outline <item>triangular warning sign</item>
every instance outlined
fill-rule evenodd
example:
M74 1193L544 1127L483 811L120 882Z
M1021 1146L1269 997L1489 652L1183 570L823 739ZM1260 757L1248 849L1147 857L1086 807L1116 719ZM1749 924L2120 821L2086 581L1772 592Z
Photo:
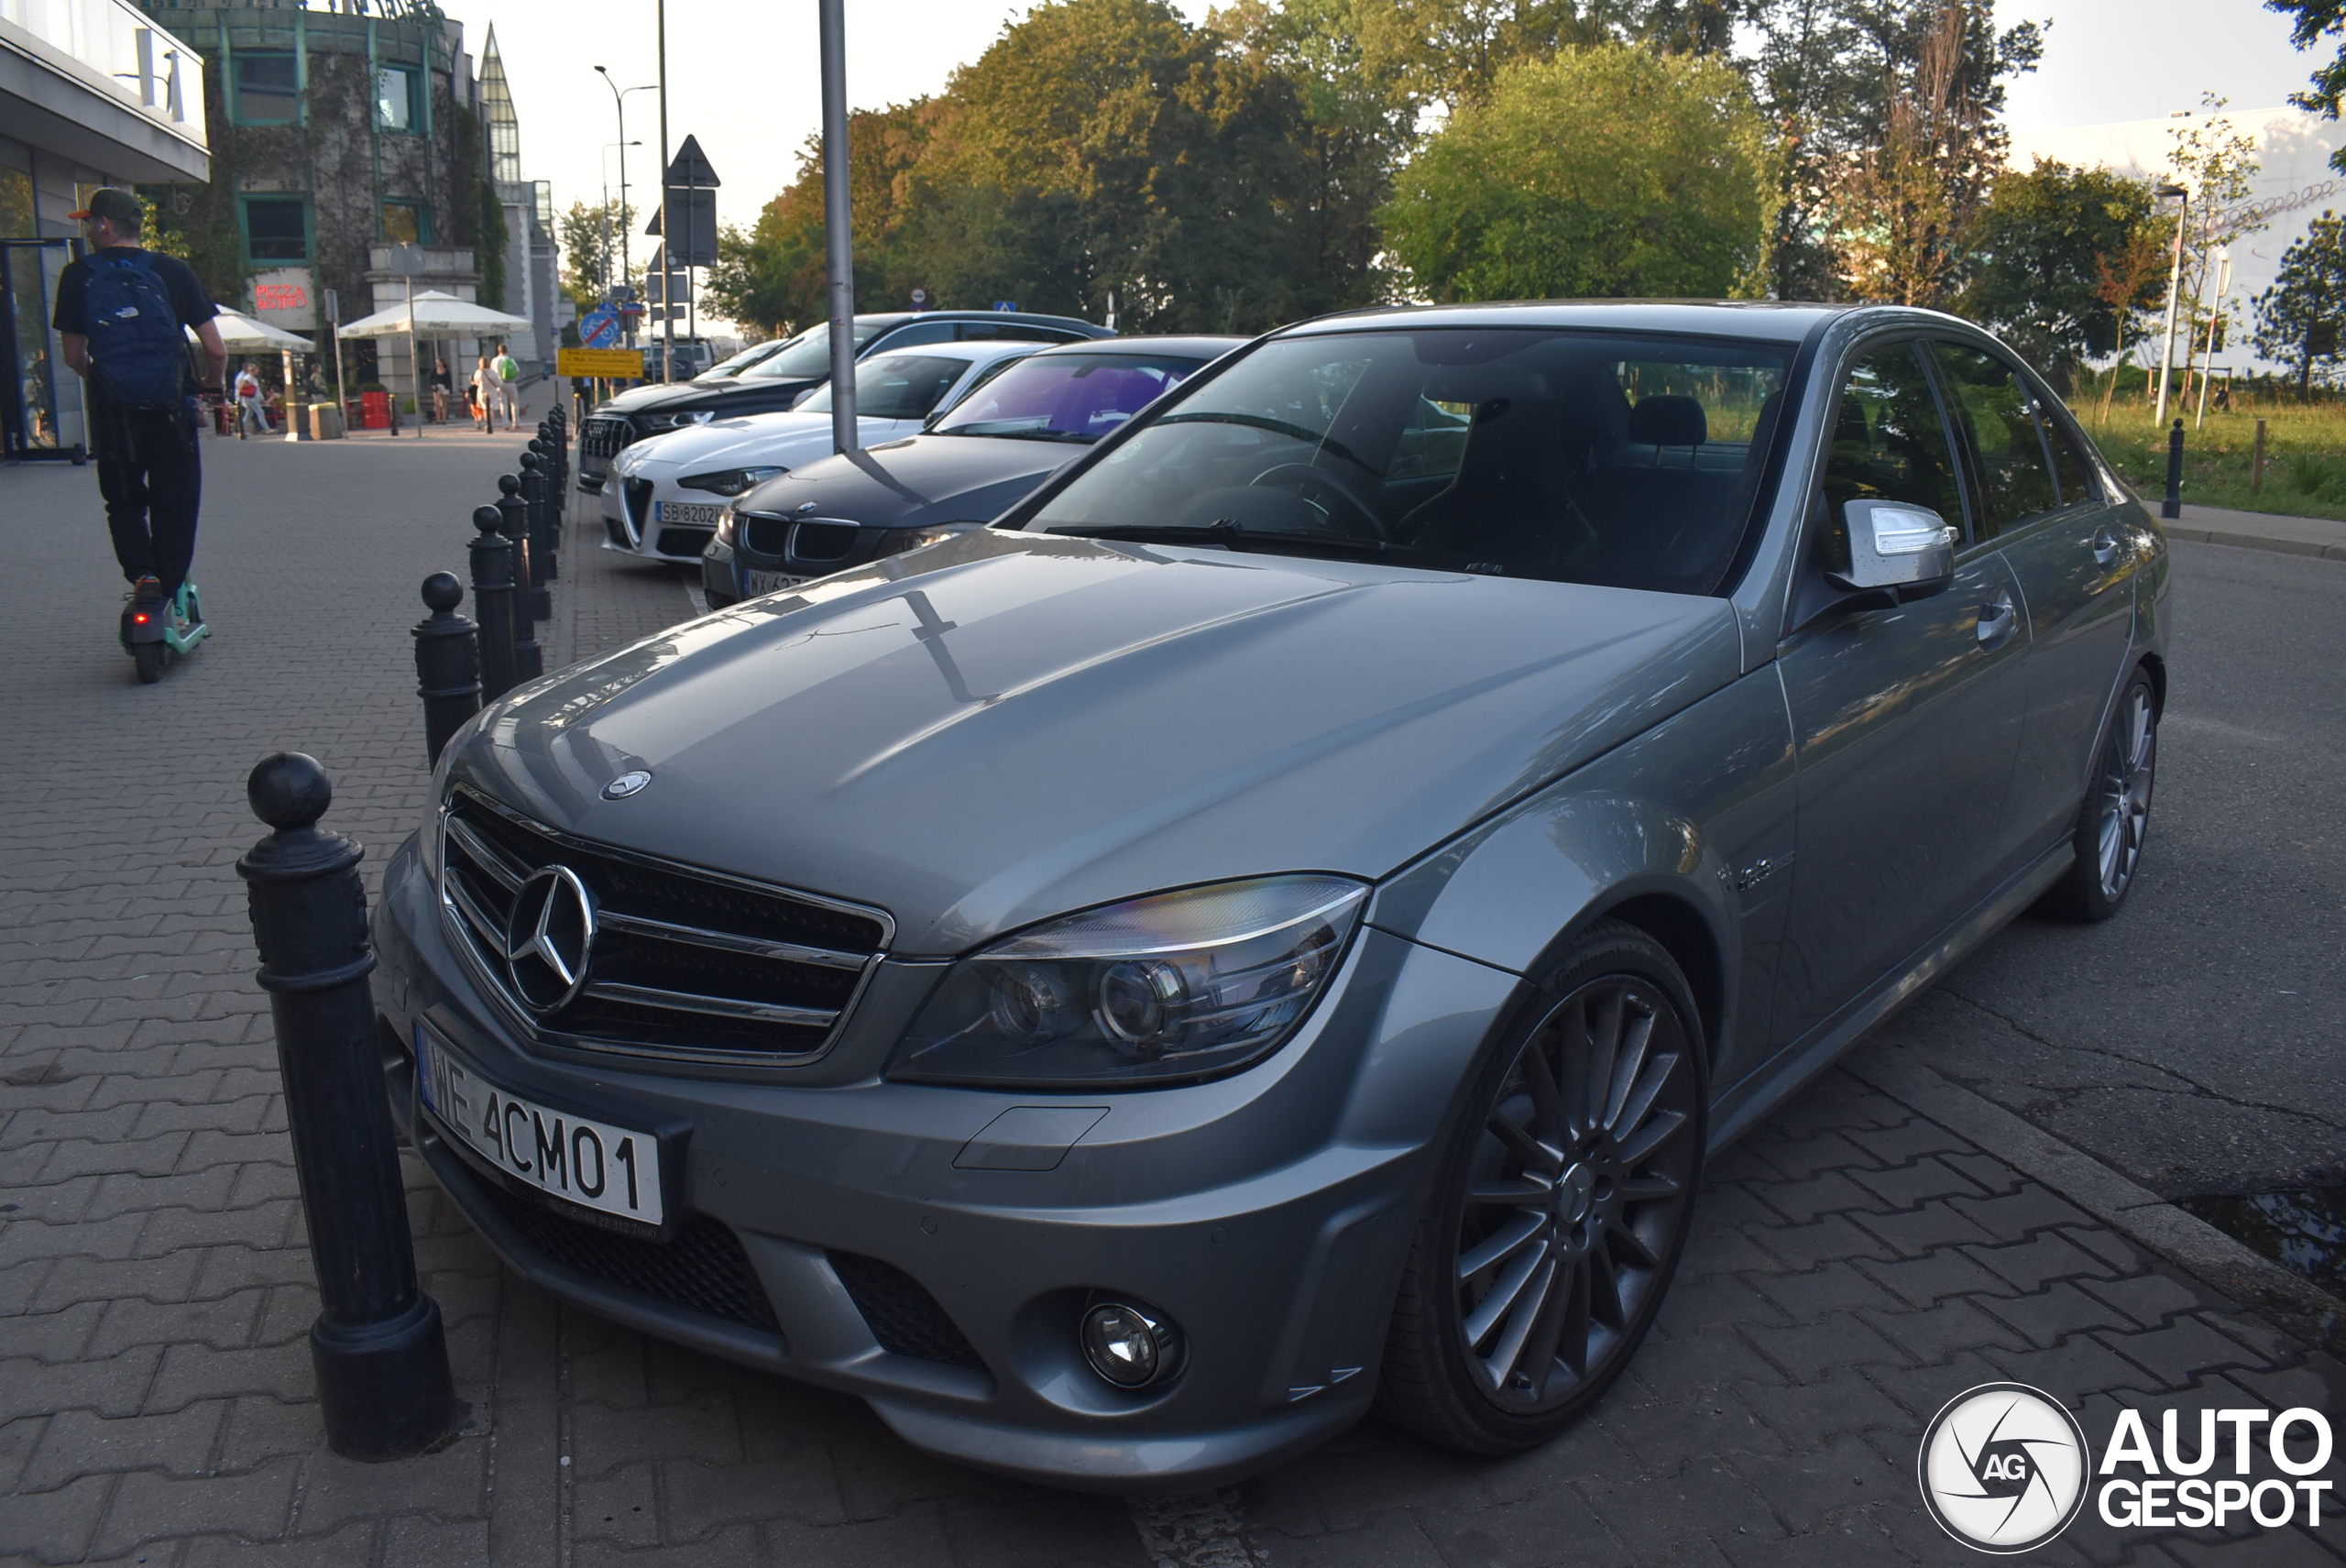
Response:
M688 135L667 168L664 182L671 187L689 187L715 188L721 182L694 136Z

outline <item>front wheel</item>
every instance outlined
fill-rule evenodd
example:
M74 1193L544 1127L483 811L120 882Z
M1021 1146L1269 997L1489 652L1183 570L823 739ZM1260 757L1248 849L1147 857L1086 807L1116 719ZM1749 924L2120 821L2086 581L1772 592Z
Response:
M2085 924L2107 920L2118 912L2133 883L2146 839L2155 774L2157 708L2149 675L2137 669L2119 696L2098 751L2096 768L2072 834L2075 859L2068 872L2046 893L2042 905L2051 914Z
M1683 975L1666 950L1640 929L1606 920L1584 930L1551 968L1540 1004L1486 1057L1453 1134L1410 1252L1388 1341L1379 1398L1387 1413L1420 1438L1485 1455L1520 1452L1552 1438L1594 1402L1627 1365L1657 1311L1683 1249L1705 1153L1707 1088L1701 1020Z

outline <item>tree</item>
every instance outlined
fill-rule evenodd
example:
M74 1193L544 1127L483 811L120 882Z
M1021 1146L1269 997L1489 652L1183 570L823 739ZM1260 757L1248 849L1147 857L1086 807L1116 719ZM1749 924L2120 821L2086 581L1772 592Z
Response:
M2327 211L2284 253L2274 283L2257 296L2254 345L2260 356L2297 364L2301 395L2309 393L2317 365L2334 374L2341 351L2340 323L2346 316L2346 221Z
M641 268L622 269L622 242L635 215L631 204L613 199L593 204L575 202L556 220L558 245L565 258L562 280L565 293L584 311L602 300L608 286L640 281Z
M1739 75L1719 60L1688 56L1663 58L1616 44L1568 49L1548 60L1514 66L1500 77L1486 102L1462 109L1398 178L1396 196L1382 216L1388 244L1421 290L1435 300L1595 296L1753 295L1763 289L1774 175L1761 122Z
M2294 16L2292 44L2303 52L2331 35L2346 35L2346 0L2266 0L2267 9ZM2346 42L2341 42L2333 57L2315 70L2308 91L2292 95L2291 103L2334 121L2340 117L2341 96L2346 96ZM2332 168L2346 173L2346 148L2333 152L2330 160Z
M2219 269L2219 252L2232 240L2262 230L2269 225L2266 209L2250 200L2259 162L2253 137L2240 131L2222 111L2229 101L2218 94L2206 93L2201 113L2178 118L2173 129L2169 164L2178 182L2189 192L2189 208L2184 226L2178 317L2185 353L2180 395L2188 400L2194 362L2209 317L2206 298L2209 283Z
M1880 298L1948 291L1959 279L1965 240L1960 225L1977 213L2004 151L1999 116L2008 77L2034 69L2043 47L2042 28L2030 22L1996 31L1986 0L1756 0L1751 19L1757 48L1750 68L1755 91L1781 150L1778 215L1770 266L1780 297L1790 299Z
M2153 193L2144 182L2101 169L2080 170L2040 158L2030 171L2007 171L1998 178L1972 232L1973 270L1957 303L1962 313L1990 326L2059 382L2066 379L2088 356L2121 352L2132 315L2159 303L2162 226L2154 220Z

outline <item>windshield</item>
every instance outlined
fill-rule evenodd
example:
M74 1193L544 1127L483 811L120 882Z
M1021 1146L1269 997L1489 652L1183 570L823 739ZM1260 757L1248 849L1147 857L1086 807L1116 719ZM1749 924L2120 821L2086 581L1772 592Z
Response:
M962 358L911 354L883 353L858 363L855 378L858 418L917 421L925 417L970 367L970 361ZM828 412L832 407L832 383L828 383L795 406L795 412Z
M1054 354L1021 361L962 400L936 426L936 433L1090 442L1118 427L1146 404L1195 371L1200 362L1194 358L1124 353Z
M773 356L785 346L788 340L772 340L744 349L712 367L696 379L710 380L729 378Z
M827 323L811 328L785 341L771 358L741 373L740 380L765 378L803 379L828 377L830 369L828 327ZM883 323L859 321L854 325L854 343L859 350L883 329Z
M1785 346L1647 334L1497 328L1444 328L1300 336L1268 343L1172 406L1044 504L1028 527L1132 538L1156 537L1370 557L1451 569L1701 594L1720 591L1752 514L1791 350Z

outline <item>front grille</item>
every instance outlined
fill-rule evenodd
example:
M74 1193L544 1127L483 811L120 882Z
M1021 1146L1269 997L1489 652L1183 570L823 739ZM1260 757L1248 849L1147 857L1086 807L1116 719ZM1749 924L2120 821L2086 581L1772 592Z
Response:
M827 1258L882 1349L897 1354L983 1370L983 1360L934 1297L909 1274L880 1259L839 1250L828 1250Z
M608 417L591 417L581 426L581 456L608 460L631 441L632 431L629 422L622 418Z
M844 559L852 550L861 531L853 524L804 521L797 524L790 543L795 559L807 562L825 562Z
M621 1235L576 1221L489 1181L476 1184L500 1217L533 1249L554 1263L628 1291L769 1333L779 1333L779 1324L737 1235L722 1223L696 1212L685 1215L674 1240L659 1242Z
M750 554L778 562L784 554L791 523L786 518L751 513L738 515L737 548Z
M634 538L641 539L652 510L654 487L652 480L641 478L629 478L622 481L620 500L630 532Z
M663 529L657 537L656 549L660 554L670 555L699 555L713 537L713 531L685 528Z
M813 1055L827 1046L892 935L884 916L559 836L463 788L451 795L442 823L444 916L489 988L521 1019L560 1042L590 1048L740 1065L763 1065ZM548 1014L537 1014L514 990L503 952L514 896L532 873L557 863L576 874L590 898L596 930L577 995Z

